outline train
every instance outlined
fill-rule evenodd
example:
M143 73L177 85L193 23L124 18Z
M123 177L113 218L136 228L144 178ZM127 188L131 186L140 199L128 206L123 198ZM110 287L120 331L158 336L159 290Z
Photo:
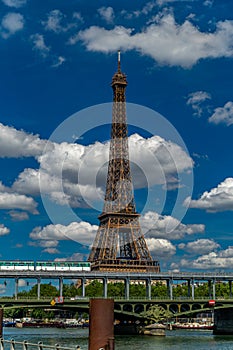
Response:
M72 272L87 271L85 272L91 271L91 264L90 262L80 261L0 261L0 271L65 271Z

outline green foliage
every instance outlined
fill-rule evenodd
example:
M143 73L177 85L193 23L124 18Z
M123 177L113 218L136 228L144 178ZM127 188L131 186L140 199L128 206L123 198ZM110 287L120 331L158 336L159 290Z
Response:
M40 296L46 298L55 297L59 295L59 291L58 290L55 286L48 284L41 284L40 287ZM18 296L22 298L24 297L27 298L37 298L38 289L38 285L36 283L28 292L24 291L18 293Z
M167 286L160 282L158 282L154 285L152 285L151 292L152 298L159 298L164 299L162 298L167 298L168 294L167 290Z

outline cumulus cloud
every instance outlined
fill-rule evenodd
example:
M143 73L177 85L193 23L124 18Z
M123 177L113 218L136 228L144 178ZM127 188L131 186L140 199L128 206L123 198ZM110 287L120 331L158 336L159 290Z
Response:
M5 39L6 39L13 35L24 28L24 18L21 14L11 12L13 13L9 13L4 16L1 22L0 31L1 36Z
M225 250L221 250L217 252L212 252L208 254L204 255L201 256L196 259L191 261L186 259L181 259L180 264L181 267L185 267L204 270L217 269L221 269L228 268L232 269L233 259L233 247L231 246Z
M140 220L142 231L146 238L166 238L172 240L177 240L182 238L186 235L191 235L197 233L204 233L206 227L202 224L188 224L186 225L179 222L176 218L169 216L164 215L164 216L160 215L155 212L150 211L145 214L141 216Z
M215 109L213 115L209 118L209 122L211 123L218 124L222 123L228 126L232 125L233 123L233 102L229 101L223 106L225 107L219 107Z
M233 33L233 21L229 20L221 21L217 22L215 32L202 32L187 19L181 24L176 23L173 13L157 16L157 22L150 25L142 29L141 32L135 32L134 29L121 26L117 26L110 30L96 26L92 26L78 33L69 43L73 44L78 41L81 41L89 51L97 51L105 53L114 52L121 48L123 51L136 50L142 54L149 56L162 65L179 66L186 68L191 67L201 59L224 57L233 57L232 43Z
M147 238L146 240L148 248L152 255L153 256L156 258L154 259L159 258L168 259L176 253L176 247L169 241L165 239L159 239L151 238Z
M19 209L30 212L30 213L34 214L38 214L37 205L37 204L33 198L23 195L16 193L0 192L0 209L8 209L6 210L13 209Z
M11 7L19 8L23 6L27 3L27 0L2 0L3 3L8 6Z
M0 236L2 236L6 235L10 233L10 229L8 228L2 224L0 224Z
M31 157L35 157L39 156L42 152L44 148L48 141L41 140L38 135L34 135L30 133L24 131L18 130L12 127L7 126L0 123L0 158L8 158Z
M180 249L184 250L189 253L196 255L205 254L212 252L218 248L220 248L220 245L213 240L211 239L198 239L198 240L191 242L186 243L188 244L183 243L179 244L178 247Z
M27 212L25 212L12 210L9 212L10 218L11 216L12 221L24 221L29 219L29 216Z
M65 204L69 203L72 207L78 207L87 205L96 200L103 200L104 190L105 186L109 153L109 142L103 144L99 142L88 146L64 142L60 144L53 143L49 143L47 148L40 154L41 149L38 145L37 138L35 138L35 149L39 151L36 157L40 165L40 171L33 169L25 169L17 178L12 187L17 192L32 195L36 195L40 193L45 193L54 201L61 204ZM193 165L192 160L186 152L179 146L158 136L154 136L146 139L136 134L129 137L129 141L130 153L130 158L133 164L137 165L134 170L135 188L151 187L155 185L166 185L168 188L170 184L177 189L180 185L177 174L182 172L187 173L192 169ZM33 148L33 139L31 145L31 151ZM139 170L143 168L143 173ZM39 146L44 144L42 141Z
M190 200L190 198L186 198L184 205L188 204L189 202L189 207L192 208L204 209L208 212L219 212L228 210L231 211L233 210L233 178L227 178L222 182L217 186L218 187L212 189L208 192L206 191L202 194L200 198L196 200Z
M211 99L211 95L208 93L204 91L198 91L196 92L190 93L188 96L187 105L190 105L194 111L194 115L195 115L199 117L202 115L203 111L203 104L206 100Z
M33 240L37 240L42 241L44 240L49 241L53 240L57 241L64 240L72 240L88 247L94 240L98 227L87 222L73 222L66 226L60 224L52 225L53 224L43 227L45 228L38 227L34 228L29 237Z
M97 10L97 11L102 18L108 23L113 23L114 17L114 11L112 7L102 7Z
M44 25L45 30L54 32L54 33L58 34L62 32L66 32L72 28L76 26L76 24L74 23L68 23L67 25L66 17L67 16L60 11L61 10L56 9L54 10L53 10L48 13L46 21L42 21L43 27ZM76 12L75 14L74 12L73 18L77 19L82 22L82 18L80 14Z
M60 252L58 249L54 248L47 248L41 251L49 254L54 254L52 255L56 254L59 254Z
M37 33L30 36L31 40L33 44L33 50L37 51L43 58L47 57L50 51L50 47L46 45L43 35Z
M56 258L55 261L86 261L88 257L88 255L83 253L75 253L70 256L71 257Z

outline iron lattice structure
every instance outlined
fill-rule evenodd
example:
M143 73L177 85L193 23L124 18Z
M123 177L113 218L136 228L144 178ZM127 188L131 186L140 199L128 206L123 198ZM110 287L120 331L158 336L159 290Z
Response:
M107 270L111 271L115 270L146 271L150 270L159 272L159 265L158 261L153 261L140 227L139 218L140 214L136 212L130 167L128 143L128 130L126 116L126 103L125 92L127 84L126 75L121 72L120 61L120 53L118 56L118 70L114 75L112 79L113 97L112 124L107 180L104 206L103 211L99 217L100 222L98 231L95 238L88 261L92 262L92 268L99 270Z

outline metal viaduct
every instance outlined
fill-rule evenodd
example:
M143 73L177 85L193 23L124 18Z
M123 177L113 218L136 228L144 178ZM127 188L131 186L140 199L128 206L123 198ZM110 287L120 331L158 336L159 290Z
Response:
M40 295L40 288L41 280L59 280L59 293L62 297L63 289L63 283L67 280L81 280L82 296L75 300L65 299L63 304L58 304L53 307L60 308L76 308L82 310L88 310L89 299L85 296L85 286L88 281L98 280L102 280L103 284L103 296L105 299L108 295L108 282L113 281L124 281L125 289L125 296L121 299L115 299L115 310L116 314L121 314L125 316L140 316L141 313L149 309L150 305L158 305L171 312L176 316L187 314L207 311L213 308L209 304L209 299L216 299L215 289L216 283L223 282L229 283L229 297L226 299L217 299L214 308L233 308L232 285L233 277L233 273L207 273L203 272L195 273L186 272L172 273L168 272L160 273L143 273L143 274L128 272L78 272L40 271L0 271L0 279L14 279L15 283L15 289L14 298L0 298L0 304L3 308L7 307L51 307L50 303L51 299L42 299ZM37 299L32 300L18 298L18 283L20 279L35 279L38 286L38 292ZM130 282L143 281L146 285L146 297L138 300L130 297ZM151 285L157 281L161 281L167 284L167 298L159 299L160 298L152 299L151 292ZM195 298L195 283L207 282L209 285L209 298L201 299ZM188 287L188 295L179 299L173 297L173 285L187 281Z

